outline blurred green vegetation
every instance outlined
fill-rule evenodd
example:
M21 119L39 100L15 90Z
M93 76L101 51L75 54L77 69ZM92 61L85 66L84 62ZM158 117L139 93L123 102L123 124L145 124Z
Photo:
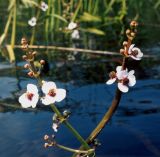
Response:
M48 4L49 8L45 13L39 8L41 1L39 0L12 0L6 1L0 0L0 21L1 25L0 34L0 44L3 43L3 45L8 44L14 45L15 43L20 45L20 40L22 36L26 36L33 44L43 44L48 45L59 44L67 47L71 40L70 36L70 32L66 31L66 28L71 21L78 23L81 38L78 42L86 48L90 48L90 45L93 45L95 49L104 49L109 48L114 49L115 45L120 45L124 37L124 32L126 27L128 27L128 23L133 19L139 21L139 32L138 39L139 43L145 44L159 42L159 35L158 33L160 25L160 0L92 0L44 0L44 2ZM28 21L32 16L37 17L37 24L35 27L31 27L28 25Z

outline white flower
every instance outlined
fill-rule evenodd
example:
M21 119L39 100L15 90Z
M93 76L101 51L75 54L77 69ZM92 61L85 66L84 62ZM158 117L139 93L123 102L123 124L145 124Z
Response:
M53 123L52 128L55 132L58 132L58 127L59 127L57 123Z
M27 89L26 93L22 94L19 98L19 103L21 104L23 108L27 108L30 107L35 108L38 101L39 97L37 86L36 86L33 84L29 84L27 85Z
M136 84L136 79L134 75L134 70L132 70L128 72L127 73L127 69L124 73L124 70L120 70L122 71L118 71L117 74L117 75L121 76L118 78L117 76L118 80L118 86L119 90L125 93L128 92L129 89L128 86L132 87L133 86Z
M41 7L41 10L45 12L48 8L48 5L44 2L42 0L41 4L40 9Z
M35 26L37 21L36 17L32 17L28 22L29 25L33 27Z
M110 75L110 79L105 83L107 84L109 84L107 85L114 83L117 79L118 83L118 86L119 90L125 93L126 91L127 93L129 89L128 86L130 86L130 87L135 85L136 83L136 79L134 75L134 70L132 70L128 72L128 69L122 70L122 66L118 66L116 69L116 74L115 72L111 72Z
M124 76L127 76L127 72L128 70L127 69L123 70L122 71L122 66L117 66L116 70L116 74L114 71L110 72L109 77L110 75L110 79L105 83L109 85L114 83L117 79L121 80Z
M72 30L76 28L77 27L77 23L71 22L70 22L68 26L68 30Z
M136 60L141 60L141 59L143 56L143 54L139 48L133 46L136 44L132 44L129 48L128 53L128 55L132 58Z
M74 30L71 35L71 38L74 39L79 39L80 38L79 31L78 30Z
M45 95L45 97L41 99L43 104L46 105L47 105L51 104L55 102L59 102L63 100L66 96L66 90L64 89L59 89L57 88L55 83L50 81L51 82L44 82L42 86L42 90Z

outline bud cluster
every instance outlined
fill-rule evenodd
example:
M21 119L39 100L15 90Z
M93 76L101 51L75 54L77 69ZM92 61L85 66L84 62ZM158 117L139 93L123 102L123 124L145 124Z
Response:
M36 77L37 78L39 76L40 72L39 72L43 67L45 63L45 60L40 60L39 62L41 66L39 70L36 69L34 65L34 61L37 53L38 52L30 50L29 47L27 39L23 37L21 40L21 47L22 49L25 53L26 54L22 56L23 60L27 61L28 63L27 62L24 66L25 69L29 69L28 76L32 77Z
M56 145L55 136L55 135L50 136L48 135L44 135L45 144L44 145L45 148L51 147Z

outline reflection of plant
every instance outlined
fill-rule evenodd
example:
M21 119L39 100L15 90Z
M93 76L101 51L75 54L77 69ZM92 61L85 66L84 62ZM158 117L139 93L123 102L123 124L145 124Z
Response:
M131 41L135 38L137 30L136 29L137 25L137 21L132 21L130 24L131 29L127 29L126 33L128 40L123 42L123 49L120 50L120 52L123 56L123 60L122 65L117 67L116 72L112 71L109 75L111 79L107 81L107 84L111 84L117 81L118 83L118 87L116 91L115 96L110 107L102 119L97 126L85 141L80 135L71 125L68 121L69 115L70 117L70 112L65 110L62 114L54 103L62 101L66 96L66 90L57 88L56 84L51 81L48 82L41 79L39 70L35 67L34 63L36 52L30 50L27 40L23 37L21 41L23 51L24 50L25 54L22 58L28 62L24 67L29 70L28 75L37 79L42 91L44 94L44 96L40 95L41 99L40 99L44 105L50 105L55 113L53 117L53 123L52 127L54 132L58 132L61 124L64 124L71 132L81 143L83 145L79 149L75 149L64 146L57 143L55 136L51 136L45 135L44 138L45 142L44 147L52 147L52 146L56 147L75 153L73 156L76 157L95 157L95 151L96 147L100 145L99 141L96 138L111 118L116 110L119 104L121 97L122 93L128 92L129 89L128 86L134 86L136 83L136 79L134 75L134 70L128 71L126 65L126 61L127 63L129 57L133 59L138 60L142 58L143 54L138 48L134 48L134 46ZM27 92L20 96L19 101L24 108L31 107L35 108L39 98L38 88L32 84L27 84ZM78 26L74 23L71 23L72 28L70 29L74 29ZM40 63L43 68L45 61L41 60Z

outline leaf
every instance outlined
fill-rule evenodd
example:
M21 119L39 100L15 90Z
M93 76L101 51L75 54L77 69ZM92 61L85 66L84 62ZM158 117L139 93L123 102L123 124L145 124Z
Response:
M8 8L8 10L11 10L15 4L16 3L15 0L10 0Z
M46 16L45 17L45 18L54 17L66 23L68 23L66 19L61 16L57 14L51 14Z
M105 35L105 32L96 28L86 28L88 29L83 29L83 31L95 34L100 35Z
M80 16L80 21L91 22L101 22L101 18L98 16L94 16L86 12L85 11L81 17Z
M9 55L9 59L11 63L15 61L15 56L14 51L11 45L7 45L6 47Z
M25 7L29 7L34 6L39 7L39 4L33 0L21 0L22 2L25 6Z

